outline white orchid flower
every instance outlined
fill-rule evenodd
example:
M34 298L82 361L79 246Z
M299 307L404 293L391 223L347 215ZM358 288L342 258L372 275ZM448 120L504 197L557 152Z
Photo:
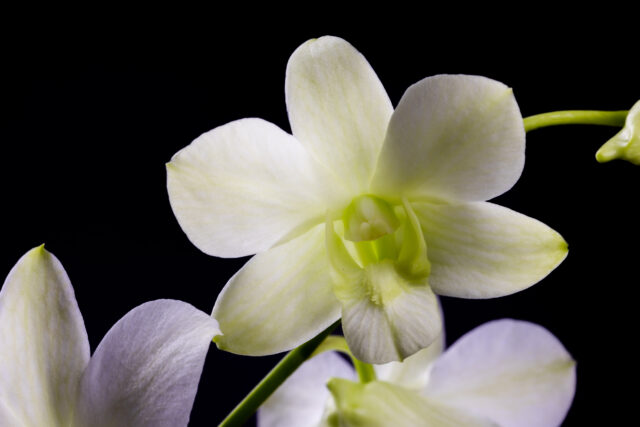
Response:
M205 358L213 336L220 333L216 320L185 302L173 300L159 300L146 303L134 308L112 327L91 357L87 333L68 277L58 259L41 246L26 253L10 272L0 292L0 425L33 427L80 426L187 426Z
M342 326L350 348L361 361L375 363L400 360L431 344L442 328L435 294L469 298L491 298L518 292L541 280L565 258L568 246L559 234L536 220L485 201L506 192L519 179L524 163L525 134L521 115L511 90L501 83L479 76L443 75L426 78L407 89L395 111L380 81L364 57L347 42L333 36L306 42L293 53L287 65L285 94L292 135L259 118L241 119L211 130L174 155L167 167L169 200L181 227L195 245L208 254L227 258L257 254L228 282L216 301L213 313L225 335L215 339L220 349L246 355L264 355L285 351L304 343L342 317Z
M258 413L258 427L368 426L494 426L543 427L560 425L568 412L575 392L575 362L556 337L540 326L527 322L505 319L487 323L469 332L443 353L441 340L405 360L375 367L379 379L366 383L353 382L354 370L344 359L334 352L323 353L307 361L263 404Z

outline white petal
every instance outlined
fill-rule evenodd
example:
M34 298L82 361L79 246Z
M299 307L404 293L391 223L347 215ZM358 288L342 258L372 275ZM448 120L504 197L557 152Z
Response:
M436 294L468 298L489 298L512 294L535 284L551 272L567 255L567 244L559 234L539 221L492 203L478 202L462 204L438 204L414 203L413 207L423 227L431 268L430 284Z
M322 221L326 211L340 196L336 188L322 172L317 164L295 138L270 123L260 119L242 119L219 127L202 135L175 155L167 166L167 184L171 205L180 225L191 241L204 252L214 256L235 257L253 254L266 250L301 227Z
M18 261L9 274L0 293L0 425L42 426L69 425L79 381L89 359L89 344L82 317L78 308L73 289L66 273L57 258L40 246L29 251Z
M444 328L442 332L432 344L400 362L392 362L385 364L374 366L378 380L389 382L417 391L422 391L427 385L432 363L439 357L445 347L444 332Z
M575 363L560 342L547 330L532 323L505 319L484 324L462 337L435 362L425 394L430 399L435 399L478 415L488 417L501 425L510 426L551 426L560 425L570 407L575 391Z
M205 313L184 302L173 300L157 300L140 305L129 312L113 326L99 345L82 378L76 422L82 426L129 426L170 427L187 425L206 355L213 337L220 333L216 321Z
M311 427L320 425L329 399L332 399L326 386L327 382L334 377L350 379L355 379L355 373L351 365L335 352L327 352L318 355L307 361L276 390L260 408L257 414L257 423L259 427Z
M333 425L348 427L413 427L417 426L450 427L467 426L471 427L480 426L493 426L494 424L485 418L471 416L463 410L447 406L435 401L431 401L425 398L418 393L390 383L375 381L364 384L341 379L332 379L329 383L329 388L337 404L336 419Z
M342 327L349 347L356 358L368 363L380 364L403 359L430 345L441 332L442 324L437 298L426 283L409 283L396 273L393 264L384 261L379 264L369 265L365 276L359 281L353 284L343 283L336 286L336 295L343 305L342 318Z
M525 135L523 121L511 89L501 83L484 77L457 75L441 75L426 78L410 87L404 94L391 119L373 183L374 193L397 199L401 195L409 198L453 199L471 201L487 200L503 193L513 186L521 174L524 163Z
M299 237L253 257L227 284L218 297L212 314L219 322L224 335L215 339L220 349L235 353L250 355L265 355L289 350L309 340L340 318L340 305L332 292L324 240L324 224L320 224Z
M293 134L312 152L317 159L336 174L354 196L367 190L393 108L384 88L373 70L362 54L343 39L326 36L303 43L292 55L287 66L285 90L288 113Z

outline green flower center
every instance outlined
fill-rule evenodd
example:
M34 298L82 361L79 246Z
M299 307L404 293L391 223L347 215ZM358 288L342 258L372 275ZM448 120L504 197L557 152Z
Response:
M353 199L349 206L345 210L342 217L345 229L345 239L356 242L363 241L373 241L385 235L393 233L399 226L400 222L394 212L394 209L384 200L376 196L370 195L362 195Z
M403 287L412 284L425 284L430 272L430 267L425 240L418 220L410 205L405 199L401 205L394 206L383 199L372 195L362 195L353 199L342 215L342 224L344 228L343 239L336 232L333 222L327 221L327 248L334 276L334 290L339 299L348 299L355 292L366 298L376 305L382 305L394 299L402 292Z

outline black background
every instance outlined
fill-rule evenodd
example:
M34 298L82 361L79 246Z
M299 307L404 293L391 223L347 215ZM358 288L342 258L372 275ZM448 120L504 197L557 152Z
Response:
M2 38L3 57L0 185L2 201L0 272L5 275L24 252L42 243L61 260L71 278L93 349L116 321L136 305L158 298L180 298L209 313L220 289L246 259L226 260L207 256L192 246L178 225L167 202L165 165L172 155L202 133L234 119L259 116L289 131L284 100L284 71L290 53L305 40L327 34L344 37L366 56L396 104L409 84L438 73L479 74L499 80L512 87L524 116L561 109L628 109L640 96L636 60L638 46L624 15L554 16L548 11L525 21L524 12L487 21L474 11L399 15L353 20L317 19L316 13L295 11L295 17L258 12L195 11L187 16L168 10L164 16L92 13L76 19L70 10L66 17L5 14ZM587 421L620 424L635 412L634 395L638 378L635 352L638 278L638 195L640 168L621 162L599 165L594 158L596 149L617 131L613 128L569 126L539 130L528 134L525 171L514 188L494 201L545 222L563 235L570 245L569 257L550 276L526 291L496 300L475 301L443 298L448 344L484 321L505 317L529 320L549 328L563 343L578 362L578 388L566 425L578 425ZM192 425L213 425L220 421L282 356L251 358L224 353L211 346L192 414Z

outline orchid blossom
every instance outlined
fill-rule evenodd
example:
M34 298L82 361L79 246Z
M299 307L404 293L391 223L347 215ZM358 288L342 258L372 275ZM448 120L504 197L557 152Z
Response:
M510 87L480 76L440 75L423 79L408 89L394 110L381 83L364 56L343 39L327 36L304 43L290 57L286 71L285 94L292 135L257 117L233 121L205 133L175 155L167 165L168 189L172 209L188 238L205 253L223 258L256 254L223 288L212 311L225 335L214 339L220 349L247 355L265 355L289 350L309 340L341 317L345 338L356 357L366 362L381 363L404 359L430 344L442 330L436 294L466 298L493 298L518 292L540 281L567 256L567 244L559 234L536 220L486 201L512 188L524 166L525 134L522 117Z
M0 426L187 426L205 359L212 337L220 333L216 320L185 302L173 300L159 300L146 303L134 308L112 327L91 357L87 335L71 284L66 273L57 258L40 246L26 253L10 272L0 292Z
M335 352L323 353L305 362L264 404L258 412L258 427L368 426L499 426L540 427L560 425L568 412L575 392L575 363L557 338L540 326L527 322L505 319L487 323L469 332L442 354L443 342L439 340L404 361L375 366L378 379L367 383L356 382L353 368Z

